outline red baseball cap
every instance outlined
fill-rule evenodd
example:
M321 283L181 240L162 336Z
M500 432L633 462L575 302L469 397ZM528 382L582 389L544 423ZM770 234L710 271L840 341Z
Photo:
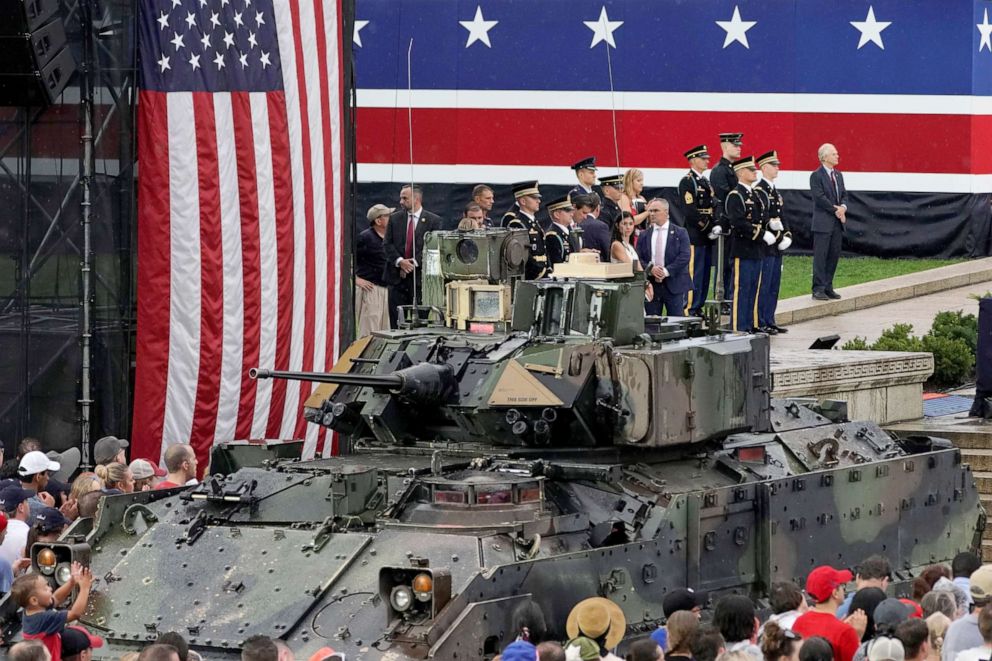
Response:
M853 574L848 570L840 570L827 566L821 566L812 570L807 578L805 590L818 604L828 600L837 587L841 586L853 579Z
M923 619L923 611L922 606L918 603L910 599L904 598L898 600L911 609L910 618Z
M8 523L8 519L6 515L2 512L0 512L0 532L6 530Z

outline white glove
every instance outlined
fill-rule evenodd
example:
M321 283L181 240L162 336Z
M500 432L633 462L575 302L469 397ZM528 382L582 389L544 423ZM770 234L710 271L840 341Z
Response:
M708 236L709 240L715 240L718 236L722 234L722 227L716 224L711 230Z
M777 231L783 231L783 226L781 221L778 217L770 220L768 225L772 230Z
M791 245L792 241L791 237L785 235L782 239L777 248L781 251L785 251Z
M763 240L766 244L766 245L770 246L774 244L776 239L775 235L771 232L766 230L763 234Z

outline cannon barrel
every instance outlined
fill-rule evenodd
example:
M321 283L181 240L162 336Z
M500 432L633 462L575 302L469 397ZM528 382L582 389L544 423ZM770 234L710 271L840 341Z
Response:
M369 374L305 372L272 370L253 368L249 369L249 377L255 379L265 379L270 378L305 381L371 388L386 391L396 395L401 399L421 404L442 404L456 385L452 367L446 364L421 363L397 371L389 375Z

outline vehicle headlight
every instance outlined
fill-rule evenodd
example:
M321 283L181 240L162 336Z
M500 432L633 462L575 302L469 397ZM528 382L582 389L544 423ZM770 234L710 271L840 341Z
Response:
M397 586L393 588L390 597L391 606L397 611L404 612L409 609L413 601L413 594L410 588L406 586Z
M36 562L41 573L47 576L51 576L56 571L57 560L55 552L49 548L44 548L38 552Z
M65 562L58 565L55 569L55 574L56 582L60 585L67 583L71 577L71 567L70 563Z
M430 600L432 596L433 583L431 575L427 573L420 573L413 579L413 591L416 598L422 602L426 602Z

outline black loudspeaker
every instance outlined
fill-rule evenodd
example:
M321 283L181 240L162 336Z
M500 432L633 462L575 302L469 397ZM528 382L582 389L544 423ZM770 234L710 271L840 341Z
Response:
M34 106L52 104L65 87L76 68L76 63L68 47L59 6L59 0L0 0L0 106Z

